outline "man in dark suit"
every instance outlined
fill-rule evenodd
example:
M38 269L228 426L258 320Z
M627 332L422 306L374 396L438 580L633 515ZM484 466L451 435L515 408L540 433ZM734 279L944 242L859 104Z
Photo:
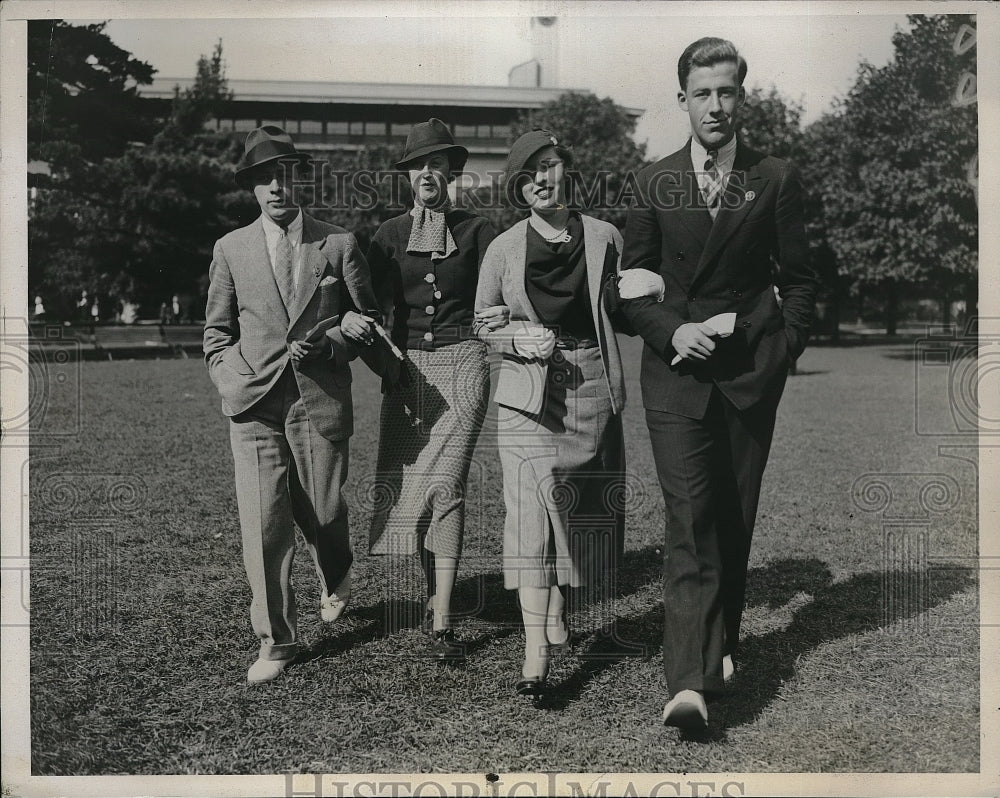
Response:
M211 378L221 394L223 411L229 418L245 566L252 592L251 623L260 640L259 657L247 673L250 684L278 677L297 652L296 606L290 578L296 525L301 529L319 576L321 618L334 622L345 608L351 592L348 511L340 491L348 474L348 440L353 431L350 360L358 353L355 344L370 344L374 332L361 311L377 307L367 264L352 233L311 218L292 202L292 166L307 159L282 129L268 125L250 132L236 174L236 183L252 191L263 213L252 223L221 238L214 247L204 333L204 351Z
M704 728L708 719L704 696L720 691L733 672L744 600L748 559L762 476L770 447L776 412L790 363L803 352L813 314L816 280L810 267L798 177L787 162L754 151L735 138L737 115L745 99L746 64L730 41L706 37L688 46L678 62L679 106L688 113L693 135L682 149L642 170L638 177L639 197L627 216L620 288L625 315L644 341L640 383L654 458L665 502L664 599L664 665L671 698L664 710L664 723L685 728ZM714 316L735 313L732 333ZM651 280L662 290L660 297L649 297ZM776 302L775 285L783 302Z

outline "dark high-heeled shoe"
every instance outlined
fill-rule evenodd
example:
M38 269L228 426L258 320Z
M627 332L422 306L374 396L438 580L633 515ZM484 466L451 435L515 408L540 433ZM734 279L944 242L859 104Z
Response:
M464 644L456 639L453 628L431 631L430 649L432 657L441 663L456 664L464 661L466 653Z
M515 691L518 695L535 698L538 698L548 692L548 685L546 677L536 677L534 678L525 678L518 681L515 686Z

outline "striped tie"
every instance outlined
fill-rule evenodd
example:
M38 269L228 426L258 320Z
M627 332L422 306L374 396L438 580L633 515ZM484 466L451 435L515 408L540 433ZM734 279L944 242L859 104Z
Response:
M713 220L716 218L718 211L723 188L723 178L716 161L717 151L712 150L707 152L708 158L704 163L705 181L702 192L707 207Z
M286 230L282 228L276 247L274 271L280 294L286 309L291 307L294 297L293 270L293 252L292 245Z

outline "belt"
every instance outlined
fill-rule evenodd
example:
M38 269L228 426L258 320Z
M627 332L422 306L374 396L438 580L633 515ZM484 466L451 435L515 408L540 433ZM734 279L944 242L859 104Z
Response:
M595 339L580 339L569 337L557 337L555 343L555 349L570 350L594 348L599 346L599 342Z

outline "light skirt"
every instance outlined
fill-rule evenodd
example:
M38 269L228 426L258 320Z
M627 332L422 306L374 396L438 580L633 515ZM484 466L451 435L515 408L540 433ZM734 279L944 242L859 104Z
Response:
M543 408L536 416L502 406L498 407L498 445L503 474L506 514L503 543L504 584L507 589L561 585L576 587L608 582L623 548L625 480L625 462L621 417L613 413L599 347L556 351L549 363Z

